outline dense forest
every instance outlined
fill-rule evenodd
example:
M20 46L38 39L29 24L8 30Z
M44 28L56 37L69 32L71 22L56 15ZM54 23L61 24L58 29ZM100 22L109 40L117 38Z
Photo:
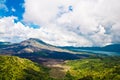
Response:
M69 66L71 66L71 68L67 73L66 75L67 79L65 80L120 80L120 57L101 57L99 58L92 58L77 60L72 60L67 62L66 64Z
M62 71L60 72L61 69L57 68L53 68L53 69L49 67L49 68L46 67L37 63L36 63L24 58L21 58L13 56L0 56L0 80L119 80L120 78L120 57L105 57L107 56L101 57L94 57L82 59L73 60L69 60L65 61L65 63L61 65L63 66L67 66L70 68L66 71L62 72ZM52 77L51 75L55 76L57 78ZM55 70L53 71L51 73L51 70ZM60 75L63 75L61 78Z
M31 61L27 59L23 59L18 57L8 56L0 56L0 80L51 80L53 79L49 77L48 72L49 69L43 67L38 64Z

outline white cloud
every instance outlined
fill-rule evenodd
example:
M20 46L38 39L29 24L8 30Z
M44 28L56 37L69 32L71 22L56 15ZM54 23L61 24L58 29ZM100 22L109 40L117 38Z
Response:
M120 43L120 33L119 35L120 27L120 10L120 4L119 6L120 0L25 0L25 5L24 3L25 11L25 12L23 16L24 20L24 21L28 23L31 22L40 26L40 29L36 29L30 28L26 26L19 22L18 23L10 22L15 18L10 18L9 20L11 21L7 21L8 18L6 20L7 22L6 23L2 23L2 27L4 24L6 27L5 29L5 27L0 30L1 33L4 33L4 36L1 37L0 37L2 41L4 39L2 38L8 36L6 35L12 36L12 40L11 41L17 36L22 40L30 37L39 38L45 41L54 45L65 46L102 46L111 43ZM11 26L12 28L6 31L7 27L8 27ZM68 9L71 5L72 7L72 11ZM0 20L4 20L4 17L3 19ZM0 24L1 26L1 22Z
M14 12L17 10L14 8L12 8L11 11Z
M120 23L119 25L120 19L120 4L119 6L120 0L73 0L50 0L52 1L46 0L25 0L25 9L24 20L27 22L33 22L40 25L42 30L43 28L44 32L48 33L47 38L49 38L45 40L53 39L54 40L53 44L56 43L57 45L60 41L61 45L67 44L81 46L89 45L102 46L111 43L119 43L120 41L120 33L119 35L120 27ZM73 10L74 11L69 11L69 6L72 6ZM72 43L69 43L73 41L76 44Z
M8 41L13 42L18 42L22 40L26 39L29 37L26 35L30 34L27 32L33 31L35 30L30 28L26 26L25 26L21 23L20 22L16 23L14 23L14 19L18 19L16 17L12 16L10 17L4 17L0 19L0 40Z
M69 45L73 45L75 46L79 44L77 43L76 43L80 38L82 42L82 44L80 41L79 45L81 45L85 44L89 46L90 45L89 42L90 41L88 41L82 37L78 37L76 34L69 32L63 31L61 28L61 32L60 30L59 32L60 28L58 29L54 29L56 28L56 25L52 24L51 23L51 28L50 26L48 30L48 27L44 27L39 29L34 29L24 25L20 22L15 23L14 20L17 19L16 17L12 16L10 17L4 17L0 19L0 27L1 25L0 34L0 41L9 41L15 43L15 42L19 42L26 39L31 38L38 38L48 43L50 43L54 45L59 45L59 46L64 44L64 45L68 46ZM69 33L70 34L74 35L74 38L73 36L69 37ZM59 43L57 42L58 40L59 42ZM87 42L84 42L85 41Z

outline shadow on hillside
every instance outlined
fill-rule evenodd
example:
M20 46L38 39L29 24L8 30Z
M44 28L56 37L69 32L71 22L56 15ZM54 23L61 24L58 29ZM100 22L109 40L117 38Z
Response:
M67 60L73 60L77 59L86 58L90 56L87 54L73 54L65 52L49 51L50 50L42 50L41 52L33 53L25 53L17 54L13 54L11 55L18 56L24 58L30 59L31 60L37 62L39 61L40 62L46 61L47 58L51 59L64 60L62 61ZM45 58L45 59L44 60L44 58Z

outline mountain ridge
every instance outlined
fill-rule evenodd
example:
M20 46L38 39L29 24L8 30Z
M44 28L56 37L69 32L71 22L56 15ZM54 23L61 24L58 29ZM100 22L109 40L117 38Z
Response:
M12 52L13 49L13 52L18 53L27 52L27 50L29 54L31 51L31 53L36 52L43 50L46 50L44 49L52 51L66 52L70 52L71 51L60 49L62 48L58 48L52 45L46 43L41 40L35 38L31 38L29 39L28 39L19 43L15 43L15 44L8 45L4 48L2 48L4 51L7 50Z
M36 58L36 61L39 61L40 58L48 58L57 59L61 60L59 59L66 60L70 60L84 58L89 56L88 54L84 54L79 52L80 53L71 51L64 49L58 48L54 46L52 46L48 44L41 42L42 41L37 39L31 38L33 39L29 39L16 44L8 45L7 47L1 48L0 49L0 54L6 55L5 54L9 55L18 56L24 58L30 59L33 60L33 58Z
M71 46L59 47L60 48L70 50L76 51L72 49L76 49L77 52L77 49L88 50L102 51L113 52L120 52L120 44L110 44L112 45L107 45L103 47L75 47Z

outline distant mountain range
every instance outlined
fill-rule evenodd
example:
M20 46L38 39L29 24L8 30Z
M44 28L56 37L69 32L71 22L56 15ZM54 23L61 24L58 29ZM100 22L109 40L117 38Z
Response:
M88 50L101 51L114 52L120 52L120 44L110 44L112 45L108 45L103 47L74 47L70 46L64 47L60 47L60 48L69 50L73 51L77 51L80 50L78 51L82 50L80 51L85 50L87 51Z
M0 42L0 48L6 47L7 46L11 44L10 42Z
M39 51L43 52L47 52L45 51L50 52L48 51L52 52L55 51L60 52L75 53L73 52L71 51L77 51L78 49L80 53L80 50L88 50L101 51L116 52L120 52L120 44L113 44L102 47L78 47L68 46L62 47L58 47L48 44L43 41L39 39L34 38L30 38L30 39L20 42L21 43L12 44L9 42L0 42L0 53L30 53L41 52Z
M12 43L9 42L0 42L0 45L8 45Z

